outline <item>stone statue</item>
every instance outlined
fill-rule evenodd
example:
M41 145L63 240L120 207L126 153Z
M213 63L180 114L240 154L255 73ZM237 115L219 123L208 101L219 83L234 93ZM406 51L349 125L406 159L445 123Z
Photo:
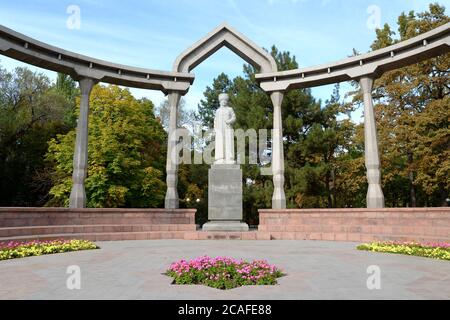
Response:
M208 222L203 225L203 231L232 231L241 232L249 230L248 224L242 222L243 216L243 184L242 171L239 164L236 165L234 147L234 131L231 125L237 120L233 110L229 105L229 95L220 93L219 98L220 105L215 114L214 124L215 136L215 162L211 167L208 174Z
M215 164L235 164L234 141L234 133L232 125L236 120L236 116L233 110L229 105L229 95L224 93L219 95L219 100L220 106L217 110L215 114L214 124L215 136Z

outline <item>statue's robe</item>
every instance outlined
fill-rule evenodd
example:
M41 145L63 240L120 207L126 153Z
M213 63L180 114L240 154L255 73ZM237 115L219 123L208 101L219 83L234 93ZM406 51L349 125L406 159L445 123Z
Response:
M234 143L234 132L232 126L236 119L235 113L231 107L220 107L216 112L214 121L215 137L215 164L235 164Z

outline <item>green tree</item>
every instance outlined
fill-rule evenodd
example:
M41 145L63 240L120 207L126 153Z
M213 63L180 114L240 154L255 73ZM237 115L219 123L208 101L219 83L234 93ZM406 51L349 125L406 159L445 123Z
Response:
M350 142L354 132L354 124L346 117L340 120L338 119L340 115L349 113L352 108L349 104L340 102L339 85L336 85L330 100L326 101L325 106L318 111L318 116L303 135L299 143L295 144L295 150L303 160L302 167L298 168L294 174L298 176L295 197L296 205L300 207L326 207L330 208L335 207L339 204L344 206L350 204L337 200L338 194L339 186L342 182L341 175L343 162L341 158L346 158L351 148Z
M200 101L198 106L198 110L199 116L205 126L212 128L215 114L215 110L219 107L219 103L218 96L221 93L228 92L232 84L230 80L226 74L222 73L213 81L212 87L207 87L204 93L205 99Z
M375 82L376 115L379 132L384 190L387 206L417 206L421 205L434 206L444 204L448 194L450 182L448 156L450 141L448 112L450 87L450 54L441 56L386 73ZM394 39L390 27L386 25L383 30L377 30L377 37L372 46L374 50L408 39L447 23L450 19L445 13L445 8L437 4L430 4L428 11L416 14L412 11L407 14L403 13L398 18L398 38ZM437 115L443 117L438 119Z
M209 166L203 163L199 164L191 163L193 164L180 164L178 174L178 189L180 205L181 208L193 208L197 209L196 218L196 223L203 224L208 221L208 172ZM194 153L198 154L202 152L204 144L202 139L203 135L201 123L198 119L198 115L195 111L187 110L185 101L182 97L179 104L177 118L179 127L185 128L189 131L192 138L191 153L191 159L195 158ZM156 113L166 131L168 130L168 125L170 113L168 100L164 100L160 105ZM197 130L201 131L202 135L200 138Z
M204 164L183 164L179 166L178 183L178 189L180 200L180 208L193 208L197 209L196 218L196 223L201 225L208 221L208 175L209 165L202 163ZM192 150L192 158L194 152L200 152L197 150Z
M47 141L58 134L67 132L70 128L70 124L67 120L67 116L71 111L71 104L62 93L57 90L48 77L40 73L33 72L26 68L17 68L12 73L0 67L0 202L0 206L40 206L46 202L51 182L43 160L47 147Z
M55 89L64 96L65 96L68 102L71 106L71 109L68 110L65 116L65 122L72 128L76 127L76 123L77 119L76 114L76 98L79 94L79 90L77 87L76 83L69 75L58 73L55 86Z
M178 127L185 127L191 130L195 126L196 118L196 114L194 111L186 109L186 104L184 98L181 98L178 107L177 117ZM165 130L168 131L170 115L170 110L169 103L168 99L165 99L156 110L156 115L162 124Z
M315 172L306 170L305 166L313 157L312 152L317 152L302 147L302 143L307 139L312 140L312 135L316 135L323 127L332 126L333 118L342 108L335 106L329 108L325 111L321 110L320 103L313 98L309 89L293 90L286 94L282 105L283 115L284 143L286 162L286 192L289 207L305 207L317 205L320 201L304 201L310 188L315 196L318 192L314 185L323 185L324 174L331 175L331 169L319 175ZM258 133L260 129L272 129L273 115L272 104L268 95L260 89L255 79L255 74L259 71L249 65L244 65L243 75L231 80L224 74L220 74L213 82L212 86L206 88L203 99L199 106L199 116L206 127L212 127L212 121L215 111L218 107L218 95L223 92L231 94L231 100L237 119L234 127L244 129L255 129ZM258 218L257 208L270 208L273 188L271 176L262 176L260 170L265 164L259 160L258 165L249 165L247 160L246 164L242 166L244 181L244 206L245 220L251 224L258 224ZM270 52L276 61L280 71L293 69L298 67L295 57L288 52L281 52L276 47L272 47ZM323 124L317 131L314 126L318 122ZM325 140L337 139L333 135L329 135ZM268 153L271 149L271 141L268 140ZM325 201L321 206L326 206L327 193L324 195ZM332 108L335 112L329 112ZM330 180L328 186L332 185ZM303 197L303 201L298 200Z
M127 89L123 89L112 86L95 86L90 96L89 141L88 147L89 153L88 175L86 182L87 207L157 207L162 206L165 192L165 185L162 179L165 161L165 143L166 135L160 123L153 114L153 104L147 99L136 100ZM71 188L72 161L75 138L75 129L68 133L51 140L46 158L53 167L53 186L50 192L52 198L47 205L60 205L67 206Z

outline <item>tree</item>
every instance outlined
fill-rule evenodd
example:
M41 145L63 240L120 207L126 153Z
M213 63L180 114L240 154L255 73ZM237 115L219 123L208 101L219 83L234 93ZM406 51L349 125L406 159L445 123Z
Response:
M338 196L339 184L342 180L340 176L342 172L341 168L342 162L341 158L346 158L348 153L351 148L350 142L354 132L354 125L349 118L344 118L338 121L338 116L342 114L348 114L352 108L351 105L340 102L339 85L336 85L330 100L326 101L325 106L320 109L318 119L312 124L307 132L303 136L301 142L295 145L295 150L299 152L304 158L304 163L302 167L297 169L297 174L299 178L298 192L295 199L296 204L301 207L304 206L326 207L331 208L336 207L338 200Z
M321 110L320 103L313 98L310 90L293 90L286 94L282 107L283 113L283 125L286 171L286 193L288 205L292 207L327 206L326 201L318 200L306 201L309 192L313 194L312 199L321 192L314 186L325 186L323 174L331 176L331 170L325 170L319 169L320 160L316 159L313 152L323 155L322 151L313 150L303 147L302 143L312 141L314 135L318 136L323 126L332 126L333 117L343 109L334 105L334 112L330 112L332 107L324 111ZM223 92L229 93L231 97L231 102L237 117L235 127L245 130L254 128L257 132L261 129L273 129L273 115L272 104L268 95L260 89L255 79L255 74L259 71L249 65L244 65L243 75L231 80L223 72L214 80L212 86L206 88L203 99L199 106L199 116L204 125L211 128L215 110L218 108L218 95ZM249 165L247 160L243 167L244 184L243 191L245 220L251 224L258 224L258 218L257 208L270 208L273 188L271 176L262 176L260 170L265 164L259 161L257 165ZM272 47L270 52L276 61L280 71L288 70L299 67L295 57L288 52L281 52L276 47ZM320 133L322 141L336 139L327 132L325 137ZM314 163L314 170L305 169L309 163ZM320 197L327 199L328 195L321 193ZM268 142L268 152L271 148L271 141ZM331 177L328 186L331 194ZM314 125L321 122L320 126ZM333 151L327 151L333 155ZM322 172L317 175L318 171Z
M78 89L76 83L69 75L58 73L56 81L55 88L59 93L66 97L67 101L71 104L71 109L67 113L65 117L65 122L69 124L71 128L76 127L76 123L77 119L76 114L76 98L79 94L79 87Z
M208 174L209 166L204 163L202 164L183 164L179 166L178 181L178 188L180 200L180 208L193 208L197 209L196 218L196 224L203 224L208 221ZM197 150L193 150L192 153L197 152Z
M165 185L162 179L165 161L165 143L166 135L161 125L153 113L153 104L147 99L136 100L127 89L122 89L116 86L102 86L96 85L93 90L90 98L89 141L88 147L89 153L88 176L86 182L87 207L157 207L162 206L165 192ZM72 182L71 178L73 153L75 138L75 129L68 133L51 140L46 158L53 168L54 185L50 191L52 198L47 205L68 205Z
M449 76L450 70L450 55L448 54L386 73L375 82L376 117L379 130L379 136L383 174L383 182L387 206L397 206L440 205L445 203L445 199L448 195L450 181L449 173L448 153L450 142L448 115L450 84ZM391 38L394 34L387 24L383 30L377 30L377 37L372 46L373 51L418 35L449 22L450 18L445 13L445 8L436 4L430 4L429 11L416 14L412 11L407 14L403 13L398 17L398 39ZM437 119L435 115L440 115L443 119Z
M187 110L184 98L181 98L177 111L177 121L179 127L185 127L190 129L195 125L196 119L195 111ZM168 131L170 115L170 108L168 99L165 99L156 110L156 115L165 130Z
M218 94L228 92L232 84L230 80L226 74L222 73L213 81L212 87L207 87L204 93L205 100L201 100L198 106L198 114L204 125L208 127L212 127L214 119L215 112L219 106Z
M71 105L64 95L55 88L47 77L41 73L33 72L26 68L17 68L12 73L0 68L0 201L0 206L39 206L46 202L51 183L45 167L43 159L47 149L47 141L58 134L67 132L71 126L66 117L71 111Z

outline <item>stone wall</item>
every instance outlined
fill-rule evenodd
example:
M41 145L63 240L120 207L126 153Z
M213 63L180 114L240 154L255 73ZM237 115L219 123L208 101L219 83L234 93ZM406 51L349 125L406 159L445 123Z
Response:
M0 208L0 241L38 239L68 239L73 238L97 241L124 240L171 239L183 239L187 231L196 232L195 219L196 209L180 209L176 210L156 209L77 209L55 208Z
M197 240L319 240L356 242L389 241L450 242L450 208L424 208L366 209L318 209L296 210L260 210L260 224L257 230L246 232L206 232L197 230L195 223L195 209L179 209L175 210L159 209L76 209L54 208L0 208L0 241L39 239L43 240L54 239L69 239L73 238L97 241L174 239Z
M258 230L258 237L262 239L283 240L302 240L306 239L313 240L345 241L363 242L374 241L417 241L432 242L441 241L450 242L450 207L441 208L400 208L378 209L343 209L269 210L259 210L260 218L260 224Z

